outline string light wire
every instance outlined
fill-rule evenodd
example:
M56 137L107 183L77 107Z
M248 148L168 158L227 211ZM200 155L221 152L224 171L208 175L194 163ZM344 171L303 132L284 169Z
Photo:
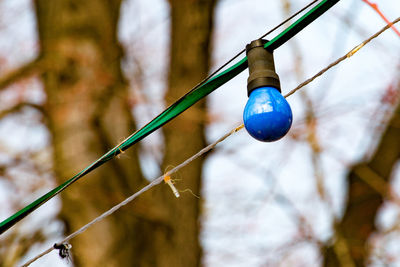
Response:
M298 11L267 32L258 38L261 39L272 33L279 28L294 18L298 15L302 13L317 2L318 2L318 0L314 0ZM230 59L213 72L201 81L195 86L190 90L193 90L197 88L206 82L218 73L242 54L247 50L244 48L235 55Z
M218 144L222 142L230 136L244 128L244 124L240 125L224 135L216 141L203 148L197 153L169 171L154 180L143 188L99 216L73 233L71 234L61 241L55 244L55 246L59 246L61 244L66 244L73 238L82 233L94 224L102 220L130 202L153 187L159 184L164 180L165 176L170 176L193 161L214 148ZM385 26L379 31L362 42L343 56L339 58L317 73L297 86L283 97L287 98L306 85L310 83L333 67L354 55L356 53L369 42L377 37L389 28L400 21L400 16L390 24ZM25 263L22 267L26 267L40 258L54 250L54 245Z
M14 225L51 199L66 189L80 179L110 160L116 157L132 146L136 144L155 131L176 117L215 90L236 76L247 68L247 57L243 57L239 62L215 75L213 73L208 77L214 76L189 91L183 96L177 100L149 122L126 138L126 139L93 162L85 168L61 184L51 190L4 220L0 222L0 234L2 234ZM271 51L279 47L305 28L337 3L340 0L322 0L271 40L264 45L265 48Z

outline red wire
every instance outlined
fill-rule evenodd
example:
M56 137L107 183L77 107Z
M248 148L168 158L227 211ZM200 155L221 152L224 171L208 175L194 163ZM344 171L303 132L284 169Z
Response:
M379 6L375 3L373 3L368 0L361 0L364 2L374 9L381 17L392 29L400 38L400 33L396 28L386 17L380 10L378 7Z

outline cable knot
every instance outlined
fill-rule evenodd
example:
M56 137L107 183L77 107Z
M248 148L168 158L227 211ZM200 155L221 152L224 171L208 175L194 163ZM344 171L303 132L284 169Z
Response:
M53 245L54 249L58 249L59 251L59 256L63 259L67 258L67 260L71 260L71 256L70 251L72 247L72 245L68 243L65 243L59 244L56 243Z

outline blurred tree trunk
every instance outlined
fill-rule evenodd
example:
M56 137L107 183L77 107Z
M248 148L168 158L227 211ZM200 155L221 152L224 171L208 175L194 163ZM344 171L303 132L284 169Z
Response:
M35 0L42 59L46 61L46 71L42 76L47 96L46 111L49 115L48 122L54 149L54 160L57 183L61 183L102 155L134 130L134 125L127 100L127 88L120 69L121 49L117 40L117 26L121 1L97 0ZM188 194L176 199L167 187L161 186L142 196L132 205L119 211L72 240L75 266L200 266L201 251L198 239L199 229L199 200ZM171 58L167 98L169 103L182 95L207 74L210 60L210 42L215 0L171 1ZM136 148L131 148L118 159L112 160L65 191L61 195L62 205L60 217L66 224L66 234L74 231L137 190L146 183L141 174ZM200 149L205 144L204 133L205 104L202 102L165 128L165 165L177 164ZM184 181L177 186L190 189L199 195L202 160L198 160L180 172Z
M382 204L385 197L389 195L390 177L393 169L400 156L400 103L399 103L386 129L383 133L379 144L374 154L370 160L366 162L362 162L352 167L348 175L348 198L345 213L342 219L335 227L336 232L334 243L325 250L325 255L324 266L328 267L339 266L366 266L369 256L368 239L376 229L375 224L377 212Z
M170 0L171 14L171 30L170 61L168 81L168 90L166 98L168 104L184 94L207 75L210 64L210 41L212 34L215 0L194 0L188 1ZM199 244L200 222L200 200L189 193L183 193L180 199L175 199L172 192L168 192L166 201L170 202L169 209L169 218L174 234L170 245L176 256L175 262L171 265L166 264L162 266L200 266L201 248ZM165 145L165 150L163 167L165 168L169 165L177 165L206 146L204 132L206 116L205 101L200 102L164 127ZM180 171L178 176L183 180L176 183L179 189L190 189L195 195L200 195L202 166L204 161L204 157L195 161Z
M48 69L42 76L47 96L46 110L49 116L49 128L52 135L55 173L59 184L82 169L115 145L123 137L127 137L133 130L134 126L127 100L127 88L120 69L121 49L117 40L117 24L119 16L120 1L96 0L51 0L35 0L41 49L41 55L45 60ZM86 177L61 194L62 205L60 217L66 224L66 234L76 230L139 188L143 182L135 149L133 148L117 160L112 161ZM132 256L131 249L137 245L133 229L136 217L125 210L116 214L93 227L72 241L74 259L76 266L119 266L131 261Z
M171 14L171 30L170 63L168 81L168 90L166 98L168 104L185 93L207 75L210 64L210 41L212 34L215 0L194 0L190 1L170 0ZM182 194L181 199L174 199L172 192L168 192L168 201L171 202L169 213L171 222L174 232L172 249L176 251L176 262L172 265L167 264L164 266L200 266L201 251L199 240L200 227L199 223L200 207L200 200L189 194ZM182 162L205 146L204 128L206 118L205 101L201 101L172 122L164 127L165 144L164 168L171 164L176 165ZM180 171L179 176L183 179L176 185L181 189L191 189L195 195L200 195L201 185L201 174L204 158L200 158Z

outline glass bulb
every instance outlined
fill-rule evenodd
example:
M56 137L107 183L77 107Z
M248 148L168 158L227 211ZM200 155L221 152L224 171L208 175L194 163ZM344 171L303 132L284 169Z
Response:
M284 136L290 129L292 122L292 111L287 101L275 87L260 87L251 92L247 103L244 110L243 117L245 127L247 131L251 136L260 141L269 142L278 140Z

